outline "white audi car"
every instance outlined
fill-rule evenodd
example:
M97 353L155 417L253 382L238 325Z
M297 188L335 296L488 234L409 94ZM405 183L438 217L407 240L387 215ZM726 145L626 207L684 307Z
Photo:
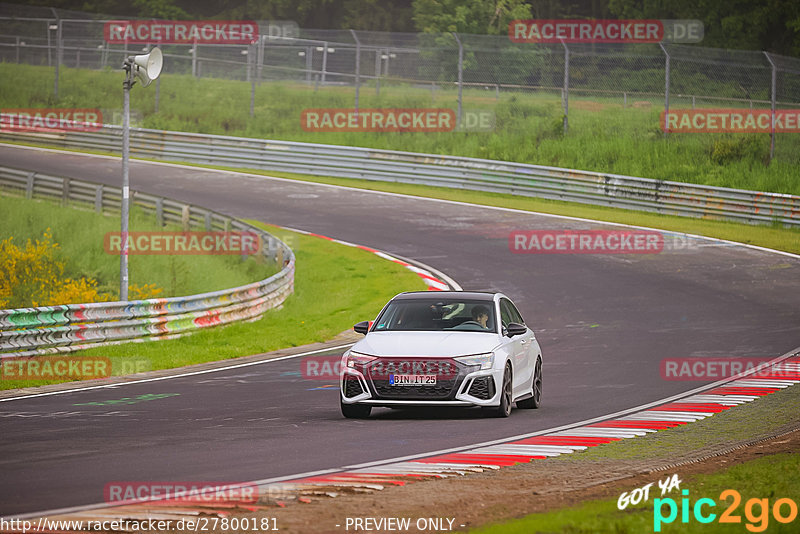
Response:
M526 326L521 315L509 298L500 293L466 292L459 291L437 292L404 292L391 299L373 322L365 321L355 325L354 330L366 336L343 355L340 383L340 401L342 414L348 418L367 418L373 406L393 407L408 406L478 406L498 417L509 417L513 402L520 408L538 408L541 402L542 384L542 354L533 331Z

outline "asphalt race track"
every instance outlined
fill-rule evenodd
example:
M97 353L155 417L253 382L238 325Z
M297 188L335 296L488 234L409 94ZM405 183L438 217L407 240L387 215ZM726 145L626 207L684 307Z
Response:
M516 410L509 419L485 419L474 410L428 412L375 409L369 421L344 420L340 414L334 382L304 380L298 374L301 359L291 359L201 375L0 403L0 473L0 516L102 502L104 485L116 481L231 481L264 479L443 449L555 427L636 406L698 387L702 382L668 381L661 378L660 363L665 358L704 357L776 357L800 345L800 259L711 241L693 240L686 246L656 254L512 254L507 241L511 230L611 228L607 225L283 180L131 161L131 188L209 207L229 214L319 233L422 261L452 276L466 289L496 289L511 295L538 336L544 355L544 406L539 410ZM0 164L113 185L121 183L120 160L0 146ZM128 405L92 405L87 403L143 396L147 400Z

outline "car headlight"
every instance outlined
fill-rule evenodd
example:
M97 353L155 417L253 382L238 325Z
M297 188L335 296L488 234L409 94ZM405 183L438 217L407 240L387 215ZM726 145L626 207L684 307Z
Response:
M479 365L481 370L486 369L490 369L493 365L494 357L494 353L487 353L483 354L457 357L453 358L459 362L469 366Z
M346 362L346 367L352 368L365 365L371 361L376 359L376 357L358 353L352 351L348 356Z

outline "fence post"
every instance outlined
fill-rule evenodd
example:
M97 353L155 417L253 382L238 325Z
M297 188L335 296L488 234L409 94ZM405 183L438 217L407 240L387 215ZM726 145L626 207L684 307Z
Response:
M62 56L62 22L60 18L57 21L56 46L55 69L54 95L57 100L59 96L59 83L60 67Z
M664 120L663 127L665 140L668 136L668 128L670 96L670 55L662 43L658 43L665 55L665 87Z
M16 55L15 53L16 59L16 64L19 64L20 60L20 37L16 35Z
M452 32L453 35L458 45L458 100L457 123L457 127L461 127L463 98L462 92L463 88L463 45L456 32Z
M562 45L564 48L564 78L562 94L563 114L563 125L564 135L566 136L568 132L568 120L569 98L569 50L566 42L562 39Z
M770 56L768 52L764 51L764 53L771 66L771 121L770 144L770 163L774 157L775 139L775 130L776 98L777 67Z
M313 66L313 53L314 47L310 46L306 46L306 53L305 59L306 65L306 82L309 86L311 82L311 77Z
M376 52L375 74L376 86L376 96L380 96L380 87L381 65L381 50L376 47L375 53Z
M350 28L350 31L356 43L355 73L355 110L357 115L359 107L360 78L360 54L361 50L360 45L360 41L357 36L354 30Z
M160 88L161 76L159 76L156 80L155 96L155 100L154 113L158 113L159 109L160 93Z
M248 76L250 79L251 84L250 107L250 118L254 118L255 87L256 89L256 54L253 53L257 51L254 44L248 45Z
M197 61L197 41L195 40L193 44L192 51L192 74L193 78L198 76Z
M321 76L321 82L324 86L326 79L327 60L328 52L328 42L324 42L323 47L322 71Z

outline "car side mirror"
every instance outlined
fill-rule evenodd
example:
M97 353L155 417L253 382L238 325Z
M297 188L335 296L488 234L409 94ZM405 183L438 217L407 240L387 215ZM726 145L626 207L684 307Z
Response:
M511 338L512 337L524 334L527 332L527 327L522 324L512 322L507 325L506 330L506 335Z
M366 335L370 327L370 321L363 321L358 323L353 326L353 330L358 333Z

